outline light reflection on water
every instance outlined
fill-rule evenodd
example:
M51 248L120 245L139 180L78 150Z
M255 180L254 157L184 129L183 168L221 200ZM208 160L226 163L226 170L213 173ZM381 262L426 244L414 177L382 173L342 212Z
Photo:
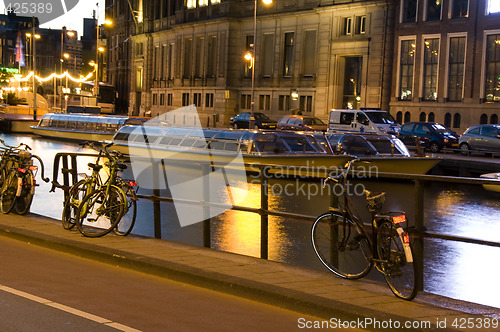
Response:
M500 248L440 240L425 240L425 290L429 292L493 306L500 308L500 293L498 284ZM425 218L428 231L479 239L500 242L500 223L498 219L500 208L500 194L486 191L480 187L433 184L425 187ZM269 259L325 271L311 248L310 233L311 222L269 216ZM211 244L214 249L258 257L260 256L260 216L248 212L228 211L211 220ZM313 191L321 192L320 183L312 181L298 182L272 178L270 182L272 194L269 198L269 209L311 215L318 215L328 210L329 198L325 195L310 195ZM164 202L161 206L162 216L162 238L173 241L199 246L203 245L203 227L201 223L180 228L173 204ZM397 182L368 181L363 184L370 190L388 192L385 209L406 211L411 223L414 212L414 193L412 184ZM78 145L45 140L28 136L0 136L10 144L22 141L30 145L35 153L42 157L46 166L46 176L52 177L52 164L55 153L62 151L77 152ZM37 213L59 219L62 207L62 191L58 190L54 193L47 193L51 187L38 179L41 186L37 188L31 211ZM153 203L141 199L138 203L138 219L133 233L154 237L153 218ZM241 205L256 208L260 207L260 184L249 184L249 193ZM369 215L364 205L364 198L352 197L358 211L366 221ZM86 161L81 163L81 173L86 171ZM139 189L140 194L152 194L148 190ZM279 187L289 190L280 192ZM169 195L163 190L162 195Z

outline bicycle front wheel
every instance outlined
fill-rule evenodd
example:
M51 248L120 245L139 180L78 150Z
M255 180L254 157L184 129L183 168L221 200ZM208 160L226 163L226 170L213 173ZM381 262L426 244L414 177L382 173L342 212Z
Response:
M367 235L363 229L348 218L344 218L342 214L338 212L328 212L318 217L312 226L311 235L312 242L315 253L326 268L335 274L343 278L350 279L357 279L363 277L369 272L373 265L371 247L370 242Z
M31 171L27 171L22 177L22 181L20 195L15 199L15 203L14 205L15 209L18 214L22 215L28 212L30 208L33 198L35 186L35 181L33 175Z
M125 195L124 199L126 202L125 210L117 226L113 229L116 234L122 236L127 236L132 230L134 226L136 217L136 212L137 208L136 197L133 187L127 185L121 188L123 192L121 193Z
M77 212L80 204L83 200L90 190L88 189L91 184L87 179L82 179L75 184L69 189L69 193L64 203L63 208L62 218L61 219L63 228L69 230L73 228L76 224L76 221L78 218Z
M0 208L1 212L5 214L10 213L15 203L18 184L18 178L15 170L9 172L5 181L2 187L2 193L1 197Z
M93 237L99 237L107 234L115 228L123 214L126 202L120 189L114 186L110 186L108 195L106 192L106 187L96 190L84 197L77 212L78 218L76 225L79 230L84 236Z
M397 231L397 227L392 223L388 221L384 221L378 226L377 245L378 254L381 261L382 271L385 277L387 283L393 293L398 297L407 300L411 300L416 296L418 291L416 287L416 274L417 270L413 258L413 250L408 237L402 240ZM405 253L404 245L409 245L409 252Z

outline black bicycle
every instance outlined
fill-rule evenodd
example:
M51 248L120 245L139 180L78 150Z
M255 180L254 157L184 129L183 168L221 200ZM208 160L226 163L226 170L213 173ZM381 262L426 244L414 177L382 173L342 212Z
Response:
M325 178L324 185L329 181L333 181L343 191L340 196L332 195L332 203L329 211L319 216L315 221L312 227L311 235L314 251L324 266L336 275L346 279L356 279L366 276L374 266L383 274L387 283L391 290L397 297L407 300L412 300L417 295L416 278L417 269L413 257L412 240L408 233L408 222L404 212L393 212L381 213L386 193L373 193L365 190L368 209L372 216L371 237L368 233L353 207L347 189L347 176L352 166L359 159L353 159L347 163L343 172L336 176ZM335 186L331 186L332 193L340 191Z

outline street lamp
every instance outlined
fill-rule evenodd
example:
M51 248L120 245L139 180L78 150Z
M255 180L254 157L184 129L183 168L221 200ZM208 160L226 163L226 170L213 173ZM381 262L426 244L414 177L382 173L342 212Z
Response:
M104 48L103 47L99 47L100 33L100 29L98 21L99 12L96 10L95 18L96 22L96 48L95 69L95 79L94 94L96 98L96 106L97 104L97 100L99 92L99 81L98 74L99 52L104 52ZM103 25L112 25L112 22L109 20L105 20Z
M255 122L254 113L255 115L255 73L256 51L256 32L257 10L258 0L254 0L254 11L253 42L251 46L251 51L246 52L244 58L248 61L250 61L251 69L251 116L249 120L249 129L253 129ZM272 0L261 0L266 5L272 4Z
M26 33L26 35L29 39L30 41L30 49L32 54L31 64L31 68L33 72L33 79L32 83L33 91L33 120L37 120L37 101L36 94L37 96L36 79L35 75L36 73L36 42L35 44L36 39L40 39L41 37L40 35L35 33L35 24L34 19L33 17L32 33Z

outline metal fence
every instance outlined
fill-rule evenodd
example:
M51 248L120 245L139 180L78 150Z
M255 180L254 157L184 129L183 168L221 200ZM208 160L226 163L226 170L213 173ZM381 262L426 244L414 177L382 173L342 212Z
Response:
M413 183L415 200L414 205L414 225L409 232L414 239L414 248L418 270L417 275L418 279L417 284L418 289L423 290L424 239L429 238L477 244L495 247L500 247L500 243L478 239L428 232L425 227L424 216L424 187L426 183L446 183L476 185L491 184L500 186L500 180L445 176L407 174L397 173L385 173L377 172L376 179L403 180ZM201 205L205 208L214 207L260 214L260 233L261 237L260 258L268 260L269 240L269 216L273 216L299 219L313 222L317 216L278 211L269 209L269 180L272 176L268 173L274 169L294 169L294 166L284 165L243 164L239 166L259 170L260 176L260 197L261 204L259 208L209 202L208 198L202 201L175 199L178 203L197 205ZM78 156L98 156L94 154L58 153L55 157L54 163L53 188L69 189L70 185L77 182ZM160 202L174 202L173 197L161 197L159 189L154 189L152 195L138 195L138 198L153 201L154 225L154 238L161 238L161 213ZM166 161L162 160L162 168L165 163L198 163L205 173L217 168L223 168L225 164L214 162L195 162L191 160L176 160ZM210 219L208 216L203 222L203 246L211 248L211 238ZM63 184L58 183L60 169L63 176ZM201 190L206 192L209 185L208 179ZM373 178L368 174L364 174L364 178L368 179ZM329 171L338 172L339 168L333 168ZM311 170L312 174L317 174L317 170ZM369 225L365 223L366 227L371 227L371 220ZM304 172L305 168L301 166L300 170ZM158 173L152 176L158 178ZM158 168L152 166L153 170Z

